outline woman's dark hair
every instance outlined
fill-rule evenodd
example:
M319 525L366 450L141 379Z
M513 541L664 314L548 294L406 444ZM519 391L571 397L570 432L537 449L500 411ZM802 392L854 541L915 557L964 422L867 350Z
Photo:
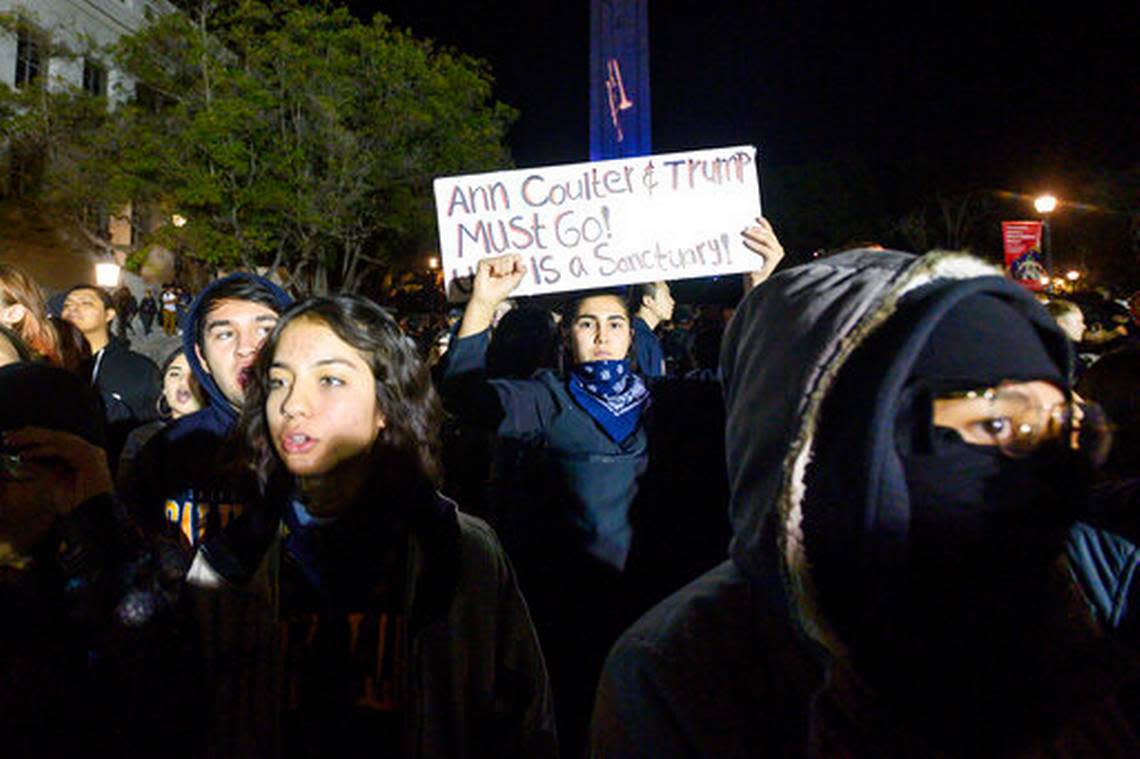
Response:
M269 371L282 333L292 322L309 319L328 327L342 340L362 354L374 375L377 406L385 421L372 450L378 476L408 485L428 483L435 485L439 479L439 428L442 415L441 403L431 382L429 371L419 356L413 343L404 335L388 312L363 296L344 294L309 298L294 305L283 314L262 348L254 367L253 380L246 392L241 424L242 436L252 455L249 464L256 473L263 489L278 472L280 464L268 433L266 411Z
M78 375L83 376L89 374L87 364L91 358L92 354L89 342L80 330L73 324L57 316L50 316L49 320L58 337L58 349L61 367Z
M557 369L559 362L558 352L559 347L558 330L549 311L531 306L520 306L506 313L493 331L486 355L486 375L491 378L528 379L537 369Z

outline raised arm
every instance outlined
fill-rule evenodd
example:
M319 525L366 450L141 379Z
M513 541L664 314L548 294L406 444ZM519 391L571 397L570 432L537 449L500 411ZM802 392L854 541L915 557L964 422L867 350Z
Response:
M462 338L481 333L491 326L495 308L517 287L526 271L520 254L507 254L502 256L482 259L478 264L474 280L472 295L467 304L457 337Z

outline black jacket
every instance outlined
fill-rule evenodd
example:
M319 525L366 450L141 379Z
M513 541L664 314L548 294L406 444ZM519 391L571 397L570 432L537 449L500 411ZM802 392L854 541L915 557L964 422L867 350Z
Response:
M892 251L855 251L785 271L756 289L743 301L727 331L721 355L727 417L725 436L733 533L729 560L661 603L624 634L610 654L599 689L591 739L596 756L734 756L823 754L914 755L934 750L912 723L868 694L846 647L863 631L886 622L881 600L904 575L909 504L894 442L894 413L902 384L931 330L952 306L972 294L987 293L1006 301L1032 323L1063 368L1071 361L1063 335L1026 292L983 263L960 254L935 253L920 258ZM985 715L964 702L958 739L984 753L1021 749L1098 750L1126 755L1137 747L1136 654L1098 637L1090 610L1077 597L1071 619L1076 636L1089 634L1037 682L1024 684L1022 698ZM820 416L842 367L860 346L889 327L899 339L866 379L871 402L844 407L842 418ZM832 522L840 552L822 552L807 528L825 506L847 516ZM843 498L824 501L815 487L827 469L858 474ZM830 426L866 432L840 451L820 447ZM828 604L817 592L823 571L843 586ZM923 309L896 320L900 302L922 293ZM857 620L837 633L834 614L840 606Z

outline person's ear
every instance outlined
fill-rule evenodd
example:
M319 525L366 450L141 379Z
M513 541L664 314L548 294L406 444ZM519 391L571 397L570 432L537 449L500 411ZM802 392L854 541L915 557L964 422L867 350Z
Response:
M116 310L113 308L107 308L105 311L105 320L108 325L113 321L116 315Z
M9 325L13 325L22 321L27 313L27 308L22 304L18 303L14 303L0 310L0 322Z
M198 362L207 375L212 376L212 372L208 363L204 356L200 345L196 343L194 347Z

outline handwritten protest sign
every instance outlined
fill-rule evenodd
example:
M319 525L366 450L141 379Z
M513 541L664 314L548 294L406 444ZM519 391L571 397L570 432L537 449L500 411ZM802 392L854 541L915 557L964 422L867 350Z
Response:
M510 252L521 254L529 271L515 294L526 295L751 271L758 268L758 258L742 246L739 232L761 214L756 148L745 146L435 179L434 185L445 283L450 300L466 300L478 260Z

